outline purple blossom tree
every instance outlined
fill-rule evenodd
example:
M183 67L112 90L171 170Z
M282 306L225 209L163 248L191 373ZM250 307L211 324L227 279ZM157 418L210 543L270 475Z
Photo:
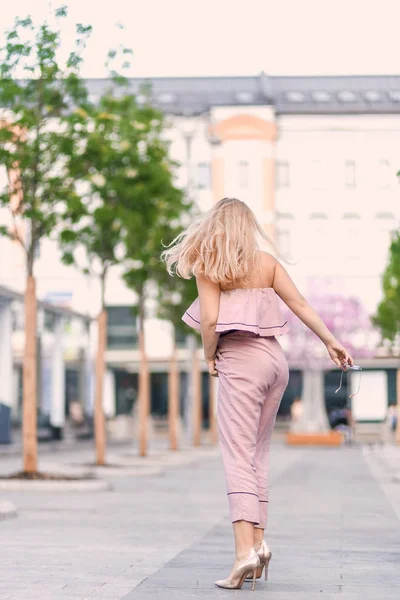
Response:
M310 331L290 309L282 301L282 312L290 327L289 333L280 340L286 355L290 368L303 370L303 391L302 396L303 416L293 429L305 432L328 431L329 427L325 405L323 372L334 367L325 347L314 333ZM343 344L355 360L374 356L378 339L376 330L372 326L371 320L360 298L333 293L324 292L324 287L320 282L310 279L309 286L311 293L307 294L307 298L311 305L321 317L334 336Z
M321 317L334 336L342 343L354 358L368 358L374 356L377 337L376 331L373 327L369 316L361 300L355 297L346 297L339 294L319 294L307 296L308 301ZM333 364L324 346L314 333L310 331L288 307L282 303L282 311L290 326L290 330L283 344L290 367L300 369L312 369L327 370L333 368Z

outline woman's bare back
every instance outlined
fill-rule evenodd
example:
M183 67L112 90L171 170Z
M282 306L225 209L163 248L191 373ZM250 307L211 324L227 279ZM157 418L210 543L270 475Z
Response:
M265 288L272 287L276 263L276 259L271 255L263 251L258 251L258 265L245 281L239 280L236 284L226 288L221 287L221 291L226 291L238 288Z

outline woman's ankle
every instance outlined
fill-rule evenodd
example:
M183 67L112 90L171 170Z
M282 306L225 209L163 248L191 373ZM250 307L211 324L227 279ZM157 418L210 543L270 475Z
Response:
M248 549L241 549L241 550L236 552L236 557L235 557L237 562L240 562L247 559L253 547L249 547Z
M254 543L254 547L257 551L259 549L264 539L264 530L259 528L256 528L255 530Z

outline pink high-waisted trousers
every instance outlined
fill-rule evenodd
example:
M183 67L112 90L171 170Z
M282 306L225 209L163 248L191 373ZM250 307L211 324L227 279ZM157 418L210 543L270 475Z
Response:
M231 521L245 520L254 523L256 527L265 529L267 524L269 493L269 451L271 437L277 413L289 376L287 360L278 341L274 336L263 337L248 331L235 331L219 337L216 356L216 367L219 375L217 414L220 447L224 466Z

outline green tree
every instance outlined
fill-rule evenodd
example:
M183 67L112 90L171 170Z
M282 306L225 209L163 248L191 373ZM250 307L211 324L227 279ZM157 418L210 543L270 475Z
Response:
M81 54L92 28L76 24L76 41L64 64L60 64L57 57L61 45L60 22L67 17L67 10L63 6L48 18L55 21L51 24L47 21L35 25L30 17L16 20L14 25L6 34L6 43L0 50L0 105L2 112L0 123L0 164L4 166L8 174L8 184L0 193L0 204L9 208L12 220L12 227L2 227L0 233L19 243L25 256L27 280L25 298L25 343L23 367L23 463L25 472L37 471L36 376L36 297L34 271L35 260L41 239L49 237L66 214L67 206L79 205L80 200L66 166L69 158L65 153L64 137L65 133L64 120L73 107L86 105L86 93L80 79L79 72L82 59ZM74 148L70 146L68 150L73 152Z
M376 315L373 319L373 323L380 329L382 338L388 340L392 346L398 337L400 330L400 232L398 231L393 234L389 252L389 260L382 279L383 293L383 298L378 307Z
M134 96L129 94L125 87L126 82L124 78L114 73L111 85L100 98L98 103L84 110L75 111L69 118L69 147L79 148L78 152L70 156L68 167L77 183L82 199L78 206L79 218L72 205L69 210L74 222L64 227L60 237L66 263L76 264L86 272L97 273L101 283L101 308L99 318L99 343L96 366L95 427L98 464L105 464L105 427L102 403L102 389L105 365L104 360L106 333L105 289L107 272L118 263L129 264L128 272L138 274L135 280L135 289L140 300L136 314L143 318L143 292L151 259L150 249L153 243L153 236L161 218L173 217L176 213L171 209L181 196L179 191L172 186L167 147L162 140L163 130L163 115L149 104L138 105ZM149 396L148 378L141 370L139 396ZM85 248L86 264L82 265L78 257L78 248ZM144 355L143 335L139 334L140 346Z
M119 263L120 259L118 253L124 233L119 214L119 208L117 203L107 201L107 194L105 190L99 193L97 187L103 188L102 182L106 180L99 174L92 178L87 190L82 196L83 203L79 210L80 218L76 223L64 222L60 235L61 248L63 252L63 261L69 265L74 264L85 274L99 279L100 286L100 310L97 318L98 330L98 337L95 370L95 407L94 411L95 429L96 461L98 465L103 465L107 462L105 454L106 448L105 417L103 407L103 386L105 370L105 356L107 333L107 314L105 306L105 294L107 275L111 267ZM83 257L79 251L82 247L85 251Z
M190 202L186 200L181 190L174 186L173 175L176 164L168 157L168 147L163 138L165 128L163 116L159 113L159 122L157 135L146 148L146 163L149 170L146 185L142 187L142 196L145 206L142 216L142 226L136 229L127 223L128 234L125 239L127 263L124 277L127 284L138 295L138 302L135 310L139 324L139 340L140 358L139 381L139 453L144 456L147 452L147 420L150 409L150 398L149 373L145 347L144 321L146 317L146 298L151 291L161 289L166 279L165 265L160 262L161 240L172 240L177 225L182 217L191 207Z

